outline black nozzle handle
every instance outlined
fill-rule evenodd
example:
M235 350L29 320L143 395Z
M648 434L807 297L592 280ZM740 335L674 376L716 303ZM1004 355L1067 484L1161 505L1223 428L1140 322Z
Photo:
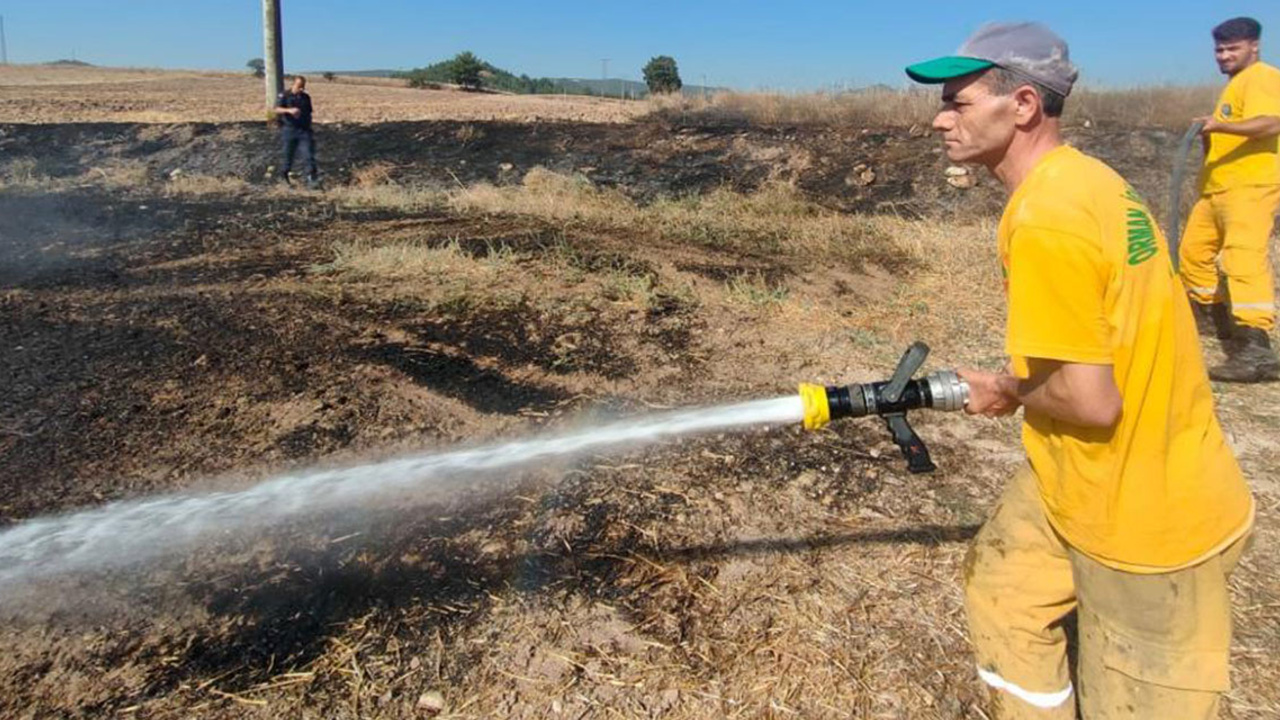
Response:
M907 421L905 413L895 413L884 416L894 441L898 446L907 462L909 472L913 474L929 473L936 470L936 466L932 461L926 446Z
M921 341L915 341L909 347L901 359L890 380L881 390L879 399L886 404L892 404L898 402L907 384L922 366L930 351L929 347Z

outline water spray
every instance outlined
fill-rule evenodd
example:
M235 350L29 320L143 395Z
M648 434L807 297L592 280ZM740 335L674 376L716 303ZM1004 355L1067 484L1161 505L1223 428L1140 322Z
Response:
M59 574L108 570L146 563L232 531L242 534L321 513L343 513L388 502L388 498L418 503L445 493L471 488L485 478L503 477L537 464L569 460L594 452L638 448L665 439L749 426L798 423L815 430L836 419L876 415L884 418L912 473L935 470L927 449L906 420L906 412L917 409L958 410L966 403L969 388L954 372L944 371L913 379L930 350L918 341L905 354L889 381L829 387L802 385L798 395L713 407L684 410L594 425L589 428L451 451L423 453L344 468L308 470L275 477L250 488L233 492L181 493L117 502L68 514L30 519L0 531L0 600L4 600L6 586Z

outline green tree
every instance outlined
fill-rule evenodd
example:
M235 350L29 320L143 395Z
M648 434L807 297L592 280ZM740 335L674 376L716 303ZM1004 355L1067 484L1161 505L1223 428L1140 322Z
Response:
M481 72L485 70L484 64L470 51L465 51L458 54L450 61L449 72L452 82L465 89L472 90L478 90L482 84Z
M265 61L261 58L254 58L247 61L246 66L255 78L263 78L265 75Z
M679 75L676 61L670 56L661 55L652 58L643 68L643 77L651 93L658 94L677 92L682 88L683 84Z
M336 74L331 71L327 71L323 73L323 77L326 81L331 82L336 81Z

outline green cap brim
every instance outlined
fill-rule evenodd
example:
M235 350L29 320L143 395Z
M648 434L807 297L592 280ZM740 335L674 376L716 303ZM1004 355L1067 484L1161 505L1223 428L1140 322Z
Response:
M947 56L911 65L905 69L908 76L916 82L927 84L936 84L967 75L993 67L995 64L989 61L969 57Z

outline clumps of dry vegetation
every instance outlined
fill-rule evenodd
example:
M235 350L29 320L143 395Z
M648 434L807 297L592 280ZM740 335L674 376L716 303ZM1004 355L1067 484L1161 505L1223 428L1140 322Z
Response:
M1209 114L1214 107L1220 88L1209 85L1181 86L1166 85L1113 90L1090 89L1086 88L1072 94L1067 104L1066 120L1070 123L1081 123L1088 121L1094 124L1133 127L1159 127L1178 130L1188 127L1192 119Z
M134 161L122 161L88 169L82 177L83 181L92 184L97 184L108 190L126 192L147 186L151 181L151 174L145 163Z
M163 194L168 197L197 197L209 195L231 195L241 193L248 187L248 183L241 178L230 176L214 176L190 174L180 174L171 176L162 186Z
M397 279L430 279L472 283L487 283L496 281L515 260L515 253L509 248L495 245L478 254L467 252L455 237L442 242L418 238L383 242L377 242L361 239L337 242L334 246L334 261L317 269L325 271L346 272L358 277Z
M24 188L37 187L49 181L47 177L41 169L37 160L29 157L22 157L11 161L0 168L0 189L12 187Z
M935 88L913 88L906 89L876 88L846 92L787 93L775 92L723 92L704 98L685 96L654 96L649 101L653 114L681 123L712 124L733 123L764 126L845 125L860 127L897 127L928 126L939 109L939 91ZM1065 122L1069 124L1099 124L1135 127L1185 128L1193 118L1205 114L1213 107L1218 89L1209 85L1186 86L1167 85L1121 89L1077 88L1068 101Z
M352 170L351 177L351 185L362 188L369 188L393 184L393 178L394 166L384 161L373 161Z
M767 183L753 193L745 194L722 188L705 195L662 199L648 205L638 204L619 191L595 186L582 176L568 176L535 167L518 186L477 185L450 193L447 201L454 210L473 213L531 215L572 225L580 224L617 229L710 248L758 254L819 255L830 261L858 265L868 261L892 267L911 262L904 252L868 218L838 213L808 200L793 186L780 182Z
M851 124L861 126L908 126L928 121L936 111L938 104L937 93L922 89L896 90L885 88L851 92L784 93L780 92L721 92L704 98L692 96L666 95L653 96L648 100L655 114L684 122L735 123L770 126Z
M391 208L407 212L440 206L445 198L439 188L429 186L401 184L395 180L395 167L388 162L376 161L354 169L350 185L334 187L326 192L327 196L343 207L372 207Z

